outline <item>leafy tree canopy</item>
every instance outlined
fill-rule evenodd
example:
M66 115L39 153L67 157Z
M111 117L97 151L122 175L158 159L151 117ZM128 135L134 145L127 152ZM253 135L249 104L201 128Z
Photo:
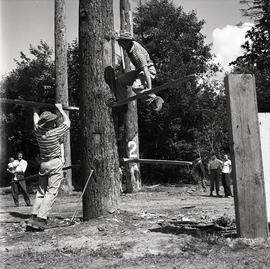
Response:
M30 56L28 58L24 52L20 52L20 59L16 60L16 68L1 81L0 96L11 99L17 99L49 103L55 103L55 68L53 56L54 56L53 49L49 47L45 41L41 41L36 47L30 45L29 52ZM16 105L3 105L2 126L5 126L6 143L8 156L15 156L18 151L22 151L25 157L29 162L29 166L28 173L32 173L36 172L38 165L38 147L33 132L32 109L24 106ZM78 105L78 74L78 43L75 41L68 46L68 68L70 105ZM73 163L77 162L80 151L79 146L79 126L78 113L72 112L70 116L72 123L71 138ZM0 170L5 171L5 169Z
M241 73L251 73L255 75L256 79L256 85L258 104L258 108L260 112L269 112L270 104L270 0L250 1L251 5L248 10L256 10L257 14L257 20L256 25L249 30L246 35L246 40L242 47L245 50L242 56L238 57L236 61L232 63L234 66L234 72Z
M156 85L191 74L199 74L203 79L201 84L196 81L160 93L165 100L165 105L160 113L153 112L140 103L139 114L140 150L142 156L150 158L184 160L193 160L198 153L206 158L212 150L218 152L227 147L227 139L226 122L224 122L225 104L222 85L215 83L209 84L209 76L214 74L218 69L217 65L211 64L212 56L210 52L210 46L205 44L201 30L205 21L198 21L195 11L187 13L180 7L174 6L173 2L168 0L151 0L139 6L134 16L134 32L137 38L147 49L157 68L157 74ZM147 171L147 177L156 178L161 177L177 177L177 172L171 167L156 168L145 166L143 171Z
M179 160L193 160L198 153L206 160L211 151L221 152L228 149L227 138L225 99L223 92L223 85L212 78L218 68L212 61L210 46L205 44L201 30L204 22L197 19L195 11L185 13L182 7L175 7L170 0L151 0L138 7L134 17L134 32L141 43L146 47L155 63L158 75L154 85L159 85L190 74L200 74L200 80L194 80L184 85L180 85L171 90L160 92L165 101L165 105L161 112L157 113L139 101L139 128L141 157L149 158ZM1 97L18 98L43 102L55 102L55 74L52 49L42 40L37 47L30 46L30 56L29 59L22 51L16 68L5 78L1 85ZM5 106L5 119L7 127L9 154L13 155L18 150L24 151L27 159L33 159L39 152L32 131L32 111L22 106ZM79 50L77 41L73 41L68 47L68 78L70 105L78 105L79 95ZM180 167L160 167L145 165L143 171L145 181L161 180L177 180L188 175L188 169L182 172ZM70 114L72 122L71 136L72 154L73 163L80 158L80 139L79 116L74 112Z

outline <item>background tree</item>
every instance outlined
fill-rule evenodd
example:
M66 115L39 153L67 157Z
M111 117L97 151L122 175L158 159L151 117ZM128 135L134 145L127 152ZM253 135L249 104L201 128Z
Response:
M237 60L232 63L234 66L234 72L239 73L251 73L255 75L256 81L256 86L258 105L259 112L269 112L270 104L270 0L250 1L251 5L247 10L247 15L254 17L255 16L256 22L255 26L248 31L246 35L246 40L242 47L244 51L243 55L237 58ZM256 11L255 15L249 11Z
M55 54L56 90L56 102L66 106L70 105L69 104L68 86L67 57L67 52L66 29L66 0L55 0L54 29L55 50ZM70 134L70 130L68 130L63 137L63 146L65 163L66 167L71 165L71 151ZM67 193L71 193L73 189L72 180L72 171L67 169L64 173ZM56 112L60 117L60 114L57 110ZM69 112L67 111L67 115L69 116ZM57 121L60 123L60 120Z
M268 0L240 0L240 2L243 6L243 8L241 10L244 16L252 18L256 20L259 20L263 15L264 17L265 9L269 8L270 1Z
M16 60L16 68L7 75L1 82L1 87L0 96L12 99L19 99L26 100L49 103L55 103L55 72L53 56L53 49L49 47L46 42L41 41L39 45L35 47L31 45L29 50L30 54L28 58L24 52L20 52L20 59ZM3 143L6 149L6 154L5 158L9 156L15 156L18 151L22 151L29 163L27 171L28 174L36 173L38 168L38 156L39 152L37 143L33 132L32 109L24 106L16 105L2 105L3 113L1 120L2 129L7 137ZM69 88L71 105L78 105L77 89L74 85L77 87L77 83L78 69L76 70L78 63L78 49L77 42L75 41L68 47L68 68L71 81ZM79 137L78 133L79 127L78 118L78 112L72 112L70 116L72 123L71 135L72 139L71 141L73 154L72 155L72 162L75 163L80 159L80 150L78 149ZM1 166L1 185L5 184L5 165L6 159Z
M82 124L81 133L83 141L82 153L83 173L85 180L93 168L93 175L87 187L83 197L83 216L85 220L99 216L102 214L117 202L120 194L120 182L119 159L117 148L117 144L116 133L114 128L113 113L112 109L107 105L107 101L114 96L104 78L107 68L112 68L114 53L112 44L113 24L113 0L104 1L94 0L80 0L79 8L80 12L79 16L80 72L80 114L82 118Z
M214 150L218 153L228 150L225 101L223 91L223 84L213 79L218 68L212 61L210 46L205 44L204 37L201 32L204 22L198 20L195 11L187 13L180 7L176 7L169 0L151 0L140 6L134 16L134 30L137 38L146 47L155 63L158 73L154 86L194 73L199 74L200 79L195 80L186 85L182 85L160 93L165 100L165 105L161 112L157 113L139 101L139 128L141 157L150 158L180 160L193 160L198 153L206 160L210 152ZM23 51L15 69L1 82L1 97L14 98L44 102L55 102L55 80L54 63L52 57L54 51L43 41L36 47L31 46L29 59ZM7 123L7 127L8 155L13 155L19 150L25 151L27 159L32 161L29 173L36 172L37 164L35 160L38 150L32 130L32 111L22 106L4 106L5 111L1 120ZM78 107L80 96L79 84L80 86L79 71L80 67L78 43L75 39L68 47L68 75L69 97L70 104ZM162 166L143 165L143 183L154 181L165 182L170 181L189 180L189 173L187 168ZM80 118L78 112L71 112L70 116L72 123L71 133L72 163L76 163L81 157L82 141L80 133ZM82 184L80 173L74 169L73 174L74 182L77 186Z
M212 150L219 151L225 147L224 142L226 138L226 128L224 122L225 105L224 96L220 94L220 86L213 84L207 84L207 78L200 85L196 80L187 85L182 85L160 93L165 100L164 108L158 114L139 102L139 119L140 145L142 157L148 158L182 160L193 160L199 150L205 158ZM171 80L180 78L190 74L203 74L207 72L212 75L218 70L216 65L210 64L212 57L210 50L210 46L205 44L204 37L201 32L204 22L198 20L195 11L187 13L181 7L175 7L172 1L166 0L151 0L139 6L134 16L134 32L137 38L147 49L157 68L157 78L154 85L164 84ZM144 165L142 170L144 177L150 181L167 178L169 180L186 177L185 172L181 174L181 168L148 166Z

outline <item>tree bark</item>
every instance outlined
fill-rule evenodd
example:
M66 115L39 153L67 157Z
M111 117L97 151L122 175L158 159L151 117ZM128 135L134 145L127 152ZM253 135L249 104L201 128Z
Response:
M56 102L69 107L68 87L67 70L67 52L66 31L66 27L65 23L66 19L66 0L55 0L55 58L56 80ZM66 167L71 165L71 157L70 134L69 130L64 137L64 143L65 163ZM68 187L68 194L73 190L72 181L72 171L70 170L64 173L65 178L65 182Z
M81 88L80 99L81 105L80 109L82 122L82 135L84 148L82 150L82 159L83 165L84 179L85 181L91 169L95 170L93 174L83 197L83 217L85 221L99 216L117 203L120 192L120 182L119 159L117 149L117 142L113 119L112 109L106 105L106 101L114 96L104 79L104 72L106 67L112 67L113 59L113 48L112 44L113 26L113 0L80 0L79 13L79 34L80 56L80 76Z
M124 122L124 135L123 139L125 156L129 158L135 157L139 159L139 149L138 126L137 101L133 101L128 103L127 111L125 109ZM138 191L141 187L140 165L136 163L125 163L126 177L126 192L130 193ZM121 30L129 31L133 36L133 30L132 13L129 0L120 0L120 24ZM130 61L128 57L126 52L124 52L124 56L125 68L124 72L128 72L132 70ZM131 87L128 87L127 92L127 98L133 96L134 94Z

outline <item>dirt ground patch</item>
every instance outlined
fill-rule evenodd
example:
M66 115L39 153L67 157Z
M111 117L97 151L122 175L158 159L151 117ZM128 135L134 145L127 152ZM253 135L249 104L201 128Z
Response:
M157 268L270 268L270 240L261 239L251 240L234 238L234 233L221 236L216 233L208 233L202 232L190 233L178 227L178 223L211 223L222 217L230 220L234 220L234 206L232 198L225 198L209 197L207 193L196 190L194 186L169 187L159 186L155 188L145 188L139 193L123 195L117 208L97 219L86 222L78 222L73 226L57 228L38 233L25 232L24 222L29 216L31 208L23 206L15 208L12 200L11 195L1 195L0 221L1 225L0 245L2 268ZM71 218L79 197L80 193L76 193L71 196L59 196L51 215L53 219ZM82 212L78 210L78 217L82 217Z

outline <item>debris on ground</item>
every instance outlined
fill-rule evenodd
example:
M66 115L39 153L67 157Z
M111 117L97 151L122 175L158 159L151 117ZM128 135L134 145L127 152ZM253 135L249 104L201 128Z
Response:
M234 238L236 236L233 199L217 199L198 191L191 191L192 195L188 194L189 189L195 188L184 185L180 187L171 187L159 186L135 193L122 195L119 206L106 212L103 216L85 222L81 220L83 210L79 209L73 225L69 225L73 212L77 205L77 201L73 197L65 196L59 197L55 204L49 221L57 227L36 233L25 232L25 223L31 214L31 208L24 206L18 208L14 207L11 195L0 195L1 201L0 220L0 256L3 266L8 269L61 268L135 268L163 268L183 268L270 268L270 240L253 240Z

